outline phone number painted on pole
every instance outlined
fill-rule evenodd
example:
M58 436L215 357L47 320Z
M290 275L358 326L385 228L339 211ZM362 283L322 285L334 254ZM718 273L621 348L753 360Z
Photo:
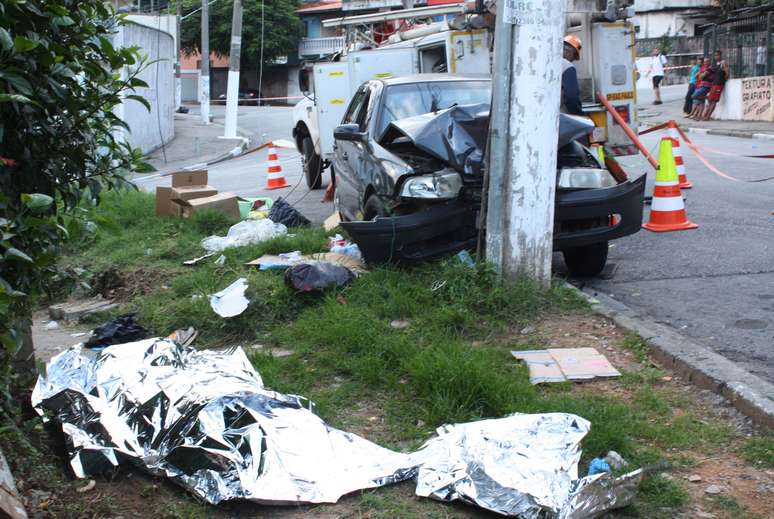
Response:
M545 15L540 2L532 1L506 0L504 7L504 17L506 22L512 24L519 26L528 25L546 25Z

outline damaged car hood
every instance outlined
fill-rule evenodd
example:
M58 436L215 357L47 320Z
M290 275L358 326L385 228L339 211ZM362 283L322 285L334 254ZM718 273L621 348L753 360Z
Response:
M390 144L407 137L419 150L443 162L462 174L478 176L483 174L488 135L490 104L478 104L476 105L455 106L444 110L403 119L391 122L380 140L381 145L389 148ZM558 138L558 149L576 139L591 132L594 126L588 118L564 114L560 114Z

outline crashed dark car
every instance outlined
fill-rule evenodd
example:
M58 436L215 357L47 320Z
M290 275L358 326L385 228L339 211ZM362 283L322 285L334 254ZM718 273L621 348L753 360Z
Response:
M419 76L374 80L364 83L352 98L341 125L334 130L335 148L333 163L336 186L335 202L345 228L359 246L367 262L409 263L426 260L475 246L479 232L478 221L481 206L489 116L490 81L484 78L426 74ZM590 132L593 126L587 119L562 114L558 139L557 187L554 232L554 250L562 252L569 271L576 275L589 276L598 274L605 267L609 241L637 232L641 228L645 178L617 180L590 150L576 140Z

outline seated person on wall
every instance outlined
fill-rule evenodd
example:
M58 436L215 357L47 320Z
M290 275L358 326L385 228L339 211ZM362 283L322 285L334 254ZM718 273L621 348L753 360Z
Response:
M716 51L714 56L715 62L715 71L713 84L707 97L707 106L702 116L696 119L705 121L709 120L712 115L717 104L720 100L725 84L730 74L728 63L722 59L722 55L721 51Z

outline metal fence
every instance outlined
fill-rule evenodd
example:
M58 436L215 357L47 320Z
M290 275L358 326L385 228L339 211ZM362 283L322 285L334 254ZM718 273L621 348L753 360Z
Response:
M772 54L772 34L773 12L730 20L707 28L704 33L704 56L712 56L716 50L720 50L730 67L731 77L740 78L767 75L774 73ZM763 62L759 63L758 47L762 47L766 50L761 57Z
M701 36L692 37L682 36L669 37L669 44L668 55L687 55L696 56L701 55L704 51L704 38ZM644 57L651 56L654 49L660 46L663 40L662 38L645 38L643 39L638 39L636 43L636 53L637 57Z
M669 47L666 54L668 61L668 70L663 85L687 83L689 78L692 59L702 56L704 51L704 38L700 36L696 37L677 36L669 38ZM653 50L663 43L663 38L648 38L646 39L638 39L636 43L636 54L638 58L643 58L652 56Z

